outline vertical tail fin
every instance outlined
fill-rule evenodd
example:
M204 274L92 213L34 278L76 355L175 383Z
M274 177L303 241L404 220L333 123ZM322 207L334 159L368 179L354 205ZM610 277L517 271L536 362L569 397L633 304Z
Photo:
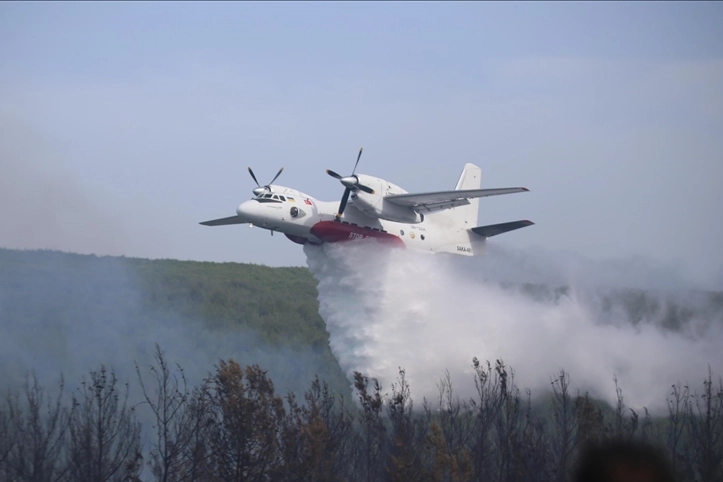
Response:
M448 216L454 220L455 225L465 228L470 228L477 225L478 218L479 198L469 199L469 204L453 208L448 211ZM456 186L455 190L479 189L481 185L481 169L477 166L468 162L464 167Z

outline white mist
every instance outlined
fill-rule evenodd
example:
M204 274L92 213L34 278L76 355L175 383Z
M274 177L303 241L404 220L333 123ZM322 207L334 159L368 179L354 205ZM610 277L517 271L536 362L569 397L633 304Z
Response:
M527 253L523 254L492 248L487 256L479 258L425 254L397 249L390 250L370 242L305 247L309 267L318 281L320 312L330 334L331 349L349 377L355 370L379 379L388 390L400 367L405 368L414 399L437 399L437 383L448 369L458 395L471 397L473 390L472 357L493 362L499 358L514 369L518 387L533 389L533 396L549 389L550 378L562 367L571 374L573 387L610 401L616 396L612 378L617 375L627 406L657 410L665 407L665 398L673 383L688 382L697 387L711 366L716 377L723 365L723 326L719 320L692 319L682 332L665 331L653 320L645 320L634 327L615 306L603 310L603 300L614 271L620 273L619 263L588 264L576 258ZM537 300L517 289L504 288L501 280L520 283L533 282L562 283L569 289L557 299ZM625 277L658 288L663 268L639 266ZM672 282L669 276L666 282L669 294Z

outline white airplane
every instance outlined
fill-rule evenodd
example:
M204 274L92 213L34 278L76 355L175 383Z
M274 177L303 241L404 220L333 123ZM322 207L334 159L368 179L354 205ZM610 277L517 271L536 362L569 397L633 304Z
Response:
M355 173L363 149L360 149L352 175L342 176L331 170L325 172L339 180L345 189L340 203L320 201L295 189L272 184L282 172L282 168L268 185L260 186L251 168L247 168L258 187L253 190L254 198L238 205L235 216L199 223L208 226L245 224L283 233L292 241L299 244L318 244L372 238L393 245L435 253L444 252L470 256L483 255L487 238L534 224L530 221L523 220L485 226L477 226L479 198L528 191L525 187L490 189L480 189L481 169L473 164L466 164L454 190L422 193L409 193L398 186L379 178Z

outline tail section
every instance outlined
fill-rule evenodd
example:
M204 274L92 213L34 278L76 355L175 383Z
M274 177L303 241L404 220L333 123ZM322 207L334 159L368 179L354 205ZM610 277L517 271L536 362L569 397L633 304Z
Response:
M485 226L477 226L480 197L521 192L526 192L527 188L480 189L481 183L481 169L476 165L469 163L464 166L454 191L420 194L403 194L391 197L410 203L416 203L422 206L426 200L438 203L430 205L441 210L450 205L457 206L440 212L438 219L443 228L448 230L448 243L434 248L434 252L443 252L469 256L484 256L487 238L524 227L532 225L531 221L524 220ZM455 194L455 191L466 191L459 193ZM437 207L444 203L445 207Z
M465 228L470 228L476 225L478 220L479 198L468 199L469 204L453 208L448 211L447 216L454 220L455 225ZM477 166L468 162L464 167L456 186L454 190L464 190L479 189L481 185L481 169Z

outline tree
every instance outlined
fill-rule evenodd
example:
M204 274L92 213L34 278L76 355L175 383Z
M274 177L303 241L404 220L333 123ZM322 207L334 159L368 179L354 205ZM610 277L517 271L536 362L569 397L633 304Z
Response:
M9 465L9 461L11 452L14 448L17 442L16 424L13 423L13 412L18 413L19 409L15 408L17 405L17 397L13 397L9 392L5 400L5 405L4 409L0 410L0 474L4 479L11 480L12 475Z
M465 451L461 454L450 454L443 431L437 422L433 421L430 425L428 434L425 440L425 455L427 459L427 463L424 472L424 476L419 480L428 480L434 482L467 482L472 480L472 466L469 453Z
M574 455L575 443L578 427L573 400L570 394L570 376L565 370L561 369L551 384L553 388L553 409L552 450L554 479L561 482L568 479Z
M137 480L142 468L142 460L140 439L141 427L137 421L134 410L127 406L128 392L127 383L123 398L118 394L117 379L113 371L109 373L103 365L100 370L90 372L90 381L83 380L77 394L73 396L73 409L69 425L70 436L69 457L71 479L78 482L97 482Z
M473 463L475 477L488 479L492 478L494 470L492 464L491 456L494 448L494 426L507 390L507 373L500 369L503 365L502 360L496 360L495 368L494 370L488 360L483 366L477 358L473 358L473 368L475 372L474 382L478 398L470 400L470 409L474 416L474 424L472 428L474 435L471 454Z
M466 468L470 462L470 442L476 427L473 411L467 403L461 400L456 396L449 371L445 369L445 377L438 382L437 387L439 392L438 405L438 424L444 439L444 444L449 456L455 459L455 466ZM425 410L428 419L432 419L429 407L425 406Z
M723 382L719 378L718 389L714 388L711 371L709 366L708 376L704 381L703 394L693 396L694 404L689 398L689 430L696 472L702 482L710 482L723 480Z
M422 458L424 450L424 439L428 428L423 418L415 417L409 384L406 380L405 369L399 368L399 374L398 383L391 385L392 393L387 402L387 409L391 430L391 439L390 456L386 469L391 482L416 481L421 479L422 463Z
M668 410L668 427L666 439L666 446L671 459L673 470L677 477L681 477L682 465L683 436L686 424L686 413L688 405L688 400L690 396L688 387L683 385L682 390L679 385L673 384L670 397L666 399Z
M604 422L604 416L602 410L594 405L587 392L582 396L578 395L575 400L574 407L574 411L575 417L578 423L577 438L577 445L582 446L595 444L601 442L606 436L606 428Z
M363 479L369 482L381 480L382 476L381 469L383 465L378 462L385 459L386 447L386 431L382 419L383 399L379 382L375 378L371 393L369 389L369 379L358 372L354 372L354 385L362 409L359 415L359 421L361 429L361 444L357 453L360 464L363 468Z
M263 481L278 477L283 471L283 463L279 441L285 415L283 400L275 394L272 382L258 365L247 366L244 370L236 361L221 362L212 380L209 401L211 422L208 427L210 456L210 468L217 479L225 481Z
M18 398L8 398L8 418L7 423L13 425L10 429L14 435L9 444L10 448L6 455L7 465L12 478L30 482L51 482L63 480L68 469L67 464L62 463L61 454L65 445L70 414L67 408L62 405L64 383L61 378L58 393L54 399L47 399L43 389L38 383L37 379L33 376L32 386L27 377L23 388L25 412L21 409Z
M527 406L521 436L513 450L514 458L513 467L515 480L536 481L546 481L548 477L549 448L547 442L545 431L545 425L543 420L533 415L532 408L531 392L527 388Z
M328 433L324 450L327 457L333 461L334 472L340 478L348 473L352 463L352 449L351 445L354 433L354 420L353 415L347 407L345 398L341 395L337 397L331 392L330 388L326 382L322 382L316 376L310 388L305 394L306 408L312 413L311 419L318 417L324 424Z
M495 420L496 442L496 464L495 471L498 475L498 480L502 482L519 479L518 472L523 468L521 463L524 428L523 424L525 420L521 412L521 399L519 391L514 382L514 371L506 367L499 359L494 370L501 380L500 387L500 394L502 401L499 406Z
M285 472L296 481L332 481L339 480L341 476L349 467L349 443L352 437L353 419L344 406L342 397L340 405L336 407L336 402L327 385L315 377L310 388L304 395L305 405L299 406L293 393L289 393L287 397L289 412L283 431L282 447L284 451Z
M622 390L618 384L617 376L613 376L616 393L616 403L613 423L609 428L610 435L617 440L624 440L628 441L632 440L636 433L639 425L639 416L635 410L630 409L630 419L627 418Z
M207 480L211 473L210 430L213 426L211 399L208 379L199 386L193 389L187 403L186 410L188 429L191 435L182 454L182 468L179 472L184 477L180 480L188 481Z
M172 373L158 344L155 344L155 366L150 366L150 371L154 380L154 389L152 393L146 388L140 369L136 363L136 371L145 402L153 414L155 421L148 463L155 479L160 482L177 481L185 481L187 476L194 473L186 474L183 457L194 434L193 412L187 408L192 395L188 387L184 373L181 367L177 365L178 375Z

